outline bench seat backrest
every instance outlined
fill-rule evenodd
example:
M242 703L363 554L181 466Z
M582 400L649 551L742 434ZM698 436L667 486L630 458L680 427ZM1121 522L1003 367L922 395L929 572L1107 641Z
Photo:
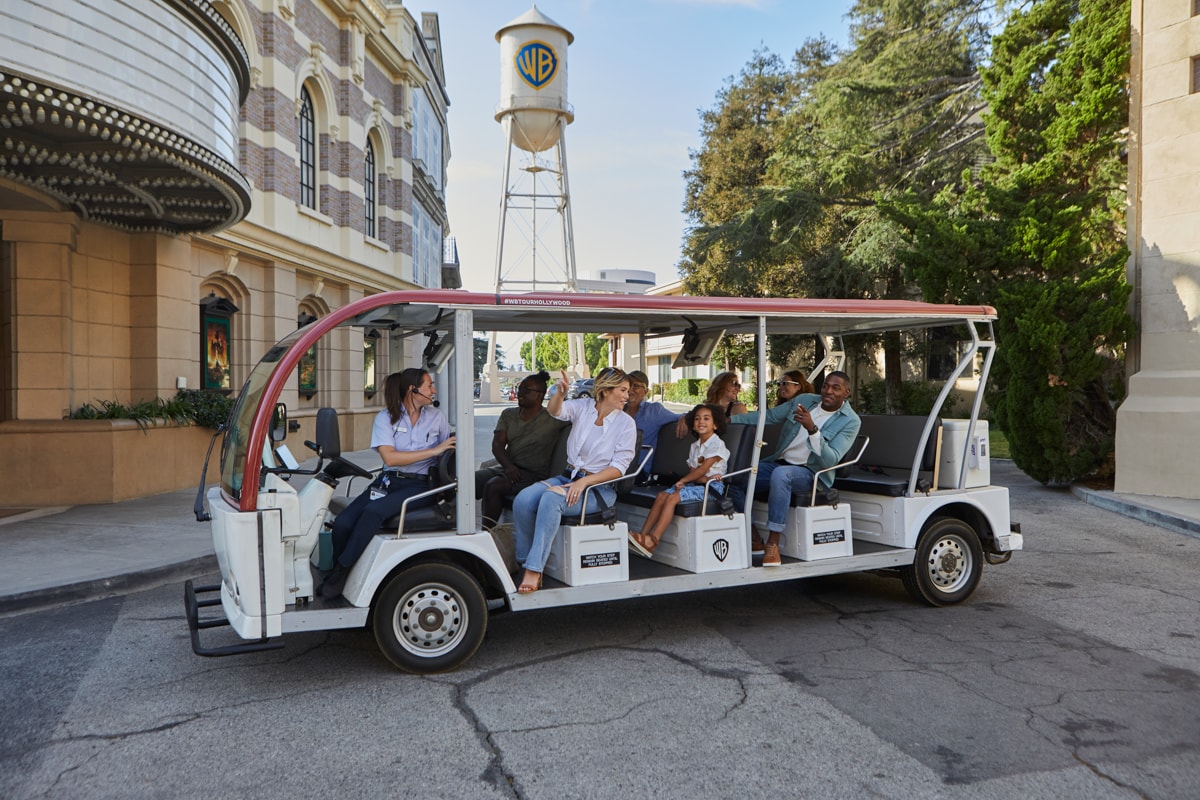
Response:
M937 436L941 428L941 418L936 419L927 439L922 443L921 436L928 417L913 415L886 415L864 414L859 416L862 422L860 434L870 437L870 442L859 463L859 467L873 467L890 470L901 470L907 473L912 467L913 459L919 448L923 448L919 471L931 471L935 470L937 455Z

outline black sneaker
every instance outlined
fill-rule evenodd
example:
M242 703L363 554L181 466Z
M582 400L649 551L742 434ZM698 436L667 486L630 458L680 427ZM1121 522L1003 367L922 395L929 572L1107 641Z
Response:
M350 570L337 562L320 587L320 592L323 598L331 600L341 596Z

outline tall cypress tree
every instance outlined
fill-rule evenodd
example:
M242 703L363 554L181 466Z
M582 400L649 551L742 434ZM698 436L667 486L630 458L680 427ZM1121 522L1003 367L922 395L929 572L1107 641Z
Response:
M992 65L983 71L988 143L996 162L927 205L912 196L887 210L911 231L913 245L902 257L928 298L992 302L998 309L998 356L990 404L994 421L1008 434L1014 460L1026 473L1043 482L1062 482L1095 474L1111 474L1116 405L1122 397L1122 359L1134 324L1126 310L1130 290L1124 279L1124 148L1128 116L1129 0L1040 0L1012 14L993 46Z

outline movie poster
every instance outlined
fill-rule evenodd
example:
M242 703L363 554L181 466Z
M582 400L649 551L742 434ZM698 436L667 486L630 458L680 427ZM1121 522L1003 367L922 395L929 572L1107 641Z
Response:
M205 319L206 364L204 382L204 389L231 390L231 377L229 363L230 339L230 318L210 316Z
M298 366L299 391L311 395L317 391L317 353L316 344L301 356Z

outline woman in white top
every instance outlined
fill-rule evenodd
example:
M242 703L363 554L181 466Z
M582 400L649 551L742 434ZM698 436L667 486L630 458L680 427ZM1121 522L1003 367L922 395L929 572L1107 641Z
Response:
M724 492L723 478L730 454L721 437L727 428L727 419L720 406L703 404L694 407L685 418L696 440L691 446L687 463L692 469L672 486L658 494L645 521L641 532L630 532L627 537L634 549L645 557L650 557L673 518L676 506L681 502L703 502L706 482L710 495L721 496Z
M595 400L585 398L563 401L569 384L563 371L555 392L546 405L551 416L573 423L567 442L568 467L564 473L534 484L521 491L513 501L515 556L525 571L517 592L530 594L541 587L543 570L563 515L579 515L583 510L581 503L586 487L623 476L635 456L636 428L633 418L622 411L629 397L629 380L621 369L607 368L599 372L594 382ZM588 492L587 512L599 510L602 502L612 506L617 494L612 483Z
M429 471L443 452L454 447L456 440L450 430L447 417L434 406L437 391L429 372L420 368L409 368L387 377L384 390L385 408L379 411L373 422L371 444L378 452L385 468L362 494L337 516L332 525L333 569L321 585L322 596L330 600L341 594L350 570L387 518L399 512L406 499L429 489ZM415 504L430 504L435 498L429 498Z

